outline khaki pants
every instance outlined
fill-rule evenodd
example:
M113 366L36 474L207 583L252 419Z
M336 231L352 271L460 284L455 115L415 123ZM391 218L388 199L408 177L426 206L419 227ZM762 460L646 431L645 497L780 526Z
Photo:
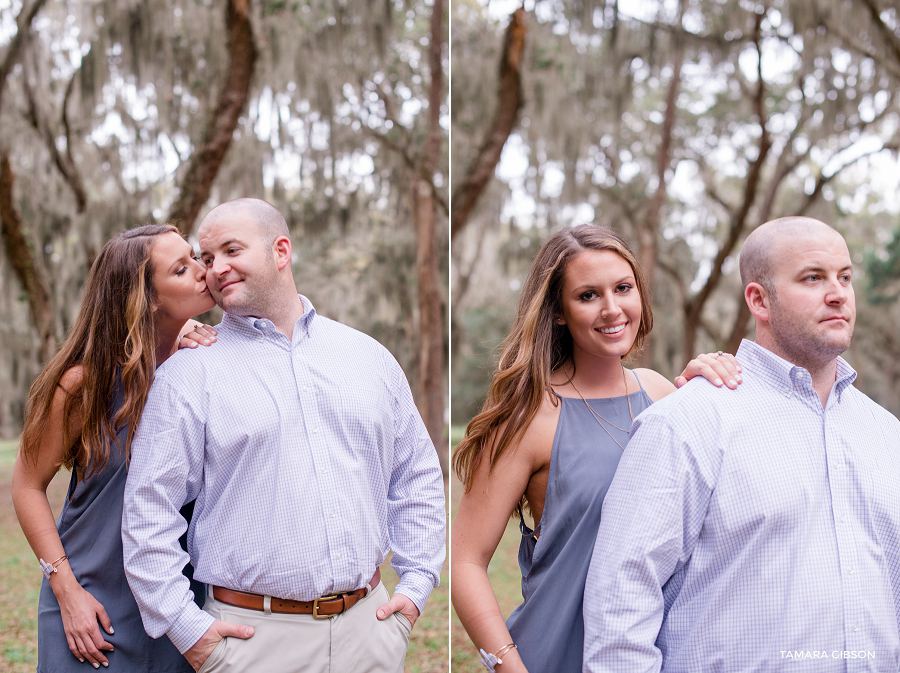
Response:
M330 619L318 620L309 615L267 613L232 606L215 600L209 592L203 609L217 619L233 623L254 626L255 632L251 639L226 638L218 644L198 673L273 673L402 673L411 629L409 621L398 612L382 622L376 618L375 610L390 599L384 584L380 583L367 596L346 612Z

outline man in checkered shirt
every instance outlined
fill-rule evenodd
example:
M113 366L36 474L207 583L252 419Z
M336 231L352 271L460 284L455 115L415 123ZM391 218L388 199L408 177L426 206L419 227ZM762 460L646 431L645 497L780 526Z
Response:
M844 239L830 226L810 218L792 217L765 223L747 237L739 260L745 298L756 322L756 342L744 341L736 355L743 368L743 384L735 391L718 389L697 378L640 415L606 498L585 591L585 671L688 673L898 671L900 660L900 422L851 385L857 374L840 356L850 345L855 319L852 262Z
M415 406L403 371L387 350L370 337L317 314L310 300L298 294L292 273L291 243L284 219L272 205L255 199L239 199L214 208L202 221L198 236L210 292L225 312L213 347L176 353L158 369L134 442L123 511L123 543L126 572L147 632L154 638L166 634L195 668L206 672L229 671L339 671L401 673L411 629L438 578L444 557L445 519L443 480L436 453ZM195 605L181 570L188 559L177 542L185 527L178 508L196 498L187 546L197 579L210 586L203 612ZM392 598L380 581L379 567L390 550L399 581Z

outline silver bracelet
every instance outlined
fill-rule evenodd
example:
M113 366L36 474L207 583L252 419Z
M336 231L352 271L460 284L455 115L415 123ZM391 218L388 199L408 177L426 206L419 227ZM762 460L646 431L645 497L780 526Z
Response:
M503 647L496 653L489 653L479 647L480 659L483 666L491 673L495 673L495 666L498 664L502 664L503 662L500 656L504 654L511 649L517 649L517 647L513 642Z

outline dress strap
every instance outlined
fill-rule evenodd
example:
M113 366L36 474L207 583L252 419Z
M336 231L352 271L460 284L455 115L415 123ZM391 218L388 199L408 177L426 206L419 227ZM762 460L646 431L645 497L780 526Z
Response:
M635 370L630 370L639 384L640 390L645 392L638 376Z
M523 512L521 502L516 505L520 520L519 525L520 532L523 537L534 537L536 538L539 533L542 521L538 523L537 527L533 530L529 527L527 525L525 521Z

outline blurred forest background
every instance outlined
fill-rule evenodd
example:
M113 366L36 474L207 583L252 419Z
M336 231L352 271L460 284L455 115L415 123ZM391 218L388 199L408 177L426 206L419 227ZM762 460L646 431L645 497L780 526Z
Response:
M297 284L322 314L347 323L382 341L402 364L436 445L445 447L448 241L448 92L447 5L441 0L311 0L16 0L0 9L0 199L4 249L0 257L0 439L19 433L27 388L74 320L89 265L105 240L124 229L150 222L172 222L190 236L204 213L221 202L246 195L268 200L283 212L291 228Z
M859 372L858 387L896 414L900 411L900 231L898 185L900 178L900 13L894 0L528 0L524 2L456 0L451 8L452 83L452 412L453 424L464 424L479 410L502 339L513 318L518 290L541 241L559 228L587 221L612 225L629 241L653 281L655 330L640 363L673 378L693 354L721 349L734 352L743 336L752 336L752 322L743 301L736 261L744 238L759 224L779 216L805 214L832 224L846 237L854 260L858 318L853 347L845 356Z
M448 152L448 5L442 0L6 0L0 8L0 376L0 671L34 671L38 567L17 525L9 494L10 474L29 385L75 321L90 264L106 240L124 229L151 222L173 222L195 244L195 228L206 211L225 200L247 196L268 199L286 216L291 232L296 282L321 313L369 333L389 348L403 366L442 462L446 466L448 239L449 235ZM446 672L448 601L446 570L412 636L406 671ZM59 511L68 475L59 474L50 489L53 506ZM204 321L219 322L216 309ZM397 582L386 568L386 582Z
M846 238L853 257L858 319L852 348L844 355L859 372L857 386L895 414L900 413L900 109L900 13L896 0L454 0L451 6L451 251L451 363L453 445L463 438L463 427L481 407L503 338L513 319L520 286L542 240L558 229L585 221L611 225L630 242L652 280L655 329L639 363L673 378L693 354L723 349L734 352L744 336L752 337L752 322L742 297L736 260L743 241L756 226L775 217L803 214L832 223ZM504 616L521 603L517 522L511 520L487 571ZM481 671L475 651L454 613L451 641L453 671ZM453 480L451 502L455 509L462 486Z

